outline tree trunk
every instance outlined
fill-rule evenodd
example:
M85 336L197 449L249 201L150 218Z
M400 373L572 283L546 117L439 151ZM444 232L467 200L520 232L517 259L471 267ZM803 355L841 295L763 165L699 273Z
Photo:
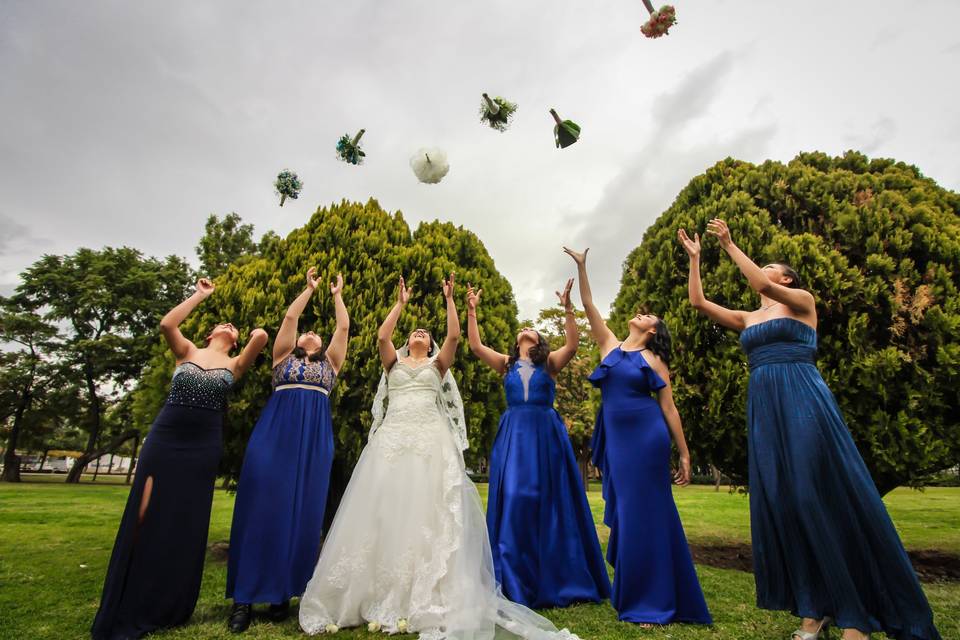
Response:
M45 448L42 456L40 464L38 470L38 472L42 472L43 468L43 467L48 456L49 448Z
M20 471L21 458L15 454L21 429L23 416L30 403L31 398L32 376L30 380L24 387L14 418L13 426L9 435L4 456L4 468L0 481L11 482L21 482Z
M92 366L88 362L84 366L88 394L90 403L89 434L85 452L77 459L67 475L65 483L79 483L83 472L90 461L97 457L92 454L98 440L101 427L101 413L100 400L96 390L96 383L93 376Z
M139 433L135 430L131 429L124 432L114 438L103 447L84 453L77 461L71 469L66 482L78 482L80 475L78 472L76 480L71 480L70 476L73 474L76 469L80 468L81 460L84 467L91 461L101 456L116 450L121 445L128 440L139 437Z
M126 483L128 486L131 482L131 479L134 468L137 461L137 456L139 444L139 434L134 437L134 445L132 454L126 478Z

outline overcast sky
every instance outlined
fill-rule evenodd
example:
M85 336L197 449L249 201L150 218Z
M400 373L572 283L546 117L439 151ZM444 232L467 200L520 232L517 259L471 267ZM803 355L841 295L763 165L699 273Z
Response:
M78 248L129 245L156 257L176 253L195 261L194 249L208 214L236 211L260 233L271 229L283 235L304 223L319 204L375 197L387 211L402 210L410 225L439 217L475 230L514 288L523 317L554 301L553 291L574 272L560 245L591 246L590 265L597 301L605 310L618 289L622 260L690 179L727 155L746 161L789 160L802 150L839 154L849 148L909 162L950 190L960 189L960 34L960 3L953 0L804 2L677 0L678 24L666 38L647 40L638 29L648 16L640 0L594 2L510 1L186 2L0 1L0 293L10 293L21 271L44 253L70 253ZM419 185L408 166L409 155L424 145L446 149L452 169L440 185ZM513 127L503 135L479 125L477 111L483 90L520 103ZM339 135L363 128L367 162L358 168L337 161L332 150ZM563 151L553 148L550 107L583 126L581 141ZM305 184L300 199L279 208L271 182L284 166L297 171Z

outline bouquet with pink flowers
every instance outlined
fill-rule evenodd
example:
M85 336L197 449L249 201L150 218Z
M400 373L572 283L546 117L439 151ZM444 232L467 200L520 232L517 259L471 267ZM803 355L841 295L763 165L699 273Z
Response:
M670 27L676 24L676 15L675 8L671 5L664 5L658 10L654 10L651 0L642 0L650 15L650 19L646 23L641 26L641 31L647 38L657 38L667 34Z

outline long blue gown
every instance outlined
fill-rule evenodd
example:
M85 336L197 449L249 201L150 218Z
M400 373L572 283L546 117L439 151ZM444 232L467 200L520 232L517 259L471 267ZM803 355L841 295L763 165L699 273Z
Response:
M757 605L764 609L787 610L798 616L814 618L833 616L836 626L870 632L881 631L898 640L931 640L941 638L933 623L931 611L907 555L869 473L853 441L834 398L815 365L817 331L792 318L778 318L745 328L739 339L749 358L750 374L747 413L751 524Z
M574 453L563 422L554 408L555 382L542 365L537 367L527 360L518 360L510 369L504 379L508 408L501 418L491 455L487 522L496 578L507 598L531 608L566 606L574 602L597 602L610 596L610 585L597 534Z
M708 624L712 622L698 579L673 496L670 463L671 441L667 424L653 392L666 386L639 351L624 351L618 346L607 355L588 379L601 390L602 400L592 442L594 464L601 473L605 507L604 522L611 529L606 558L614 567L612 604L623 621L660 624L686 622Z
M230 540L226 596L239 603L280 603L302 594L318 560L334 447L329 395L335 381L335 372L327 359L315 362L291 354L273 369L274 390L255 427L248 444L238 485Z

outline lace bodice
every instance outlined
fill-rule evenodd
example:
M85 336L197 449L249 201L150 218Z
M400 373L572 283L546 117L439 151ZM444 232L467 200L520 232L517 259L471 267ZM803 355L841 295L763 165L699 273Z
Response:
M512 407L533 405L547 407L553 407L556 384L552 377L547 372L545 365L535 365L531 361L518 359L504 377L504 384L508 406Z
M234 377L231 371L225 368L206 369L188 361L177 366L174 371L167 400L168 404L219 410L223 409L226 401L226 396L234 381Z
M437 399L441 386L440 373L433 361L418 367L413 367L398 360L388 373L388 402L384 425L400 423L415 426L421 425L426 421L436 421L442 418L437 405Z
M311 361L306 358L299 358L291 353L273 368L272 383L274 388L286 384L305 384L320 387L329 392L334 386L336 374L326 358L316 362Z

